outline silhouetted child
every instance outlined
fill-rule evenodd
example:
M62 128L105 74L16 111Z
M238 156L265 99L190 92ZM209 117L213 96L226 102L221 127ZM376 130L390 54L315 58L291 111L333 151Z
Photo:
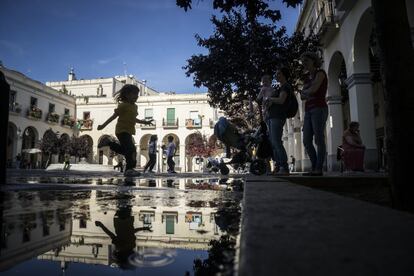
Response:
M154 172L152 171L156 163L157 145L157 135L152 135L150 139L148 149L149 159L144 168L144 172L148 169L149 174Z
M138 98L140 89L136 86L131 84L125 84L120 90L115 98L118 103L118 107L114 110L114 114L105 121L102 125L98 125L98 130L102 130L104 128L118 116L118 120L116 125L115 134L121 144L111 140L109 136L101 140L98 146L99 147L109 146L112 151L125 156L126 162L126 166L124 174L126 176L140 176L139 172L134 170L136 163L136 149L132 135L135 135L135 123L150 125L153 120L141 120L136 118L138 114L136 102Z

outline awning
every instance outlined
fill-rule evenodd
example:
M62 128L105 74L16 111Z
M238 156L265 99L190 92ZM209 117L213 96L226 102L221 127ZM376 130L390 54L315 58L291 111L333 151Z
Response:
M32 148L30 149L23 149L22 152L32 154L43 152L39 149L37 148Z

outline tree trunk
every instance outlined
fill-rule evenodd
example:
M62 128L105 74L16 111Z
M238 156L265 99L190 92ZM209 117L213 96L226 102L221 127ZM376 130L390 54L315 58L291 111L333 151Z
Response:
M412 168L412 158L414 155L414 128L412 122L414 118L414 93L413 89L414 67L414 55L409 24L408 20L405 0L397 0L393 1L385 0L372 0L372 6L373 10L379 49L381 57L381 70L382 78L385 89L386 135L386 141L388 153L389 165L389 180L392 192L393 200L395 207L412 212L414 211L414 188L410 171Z

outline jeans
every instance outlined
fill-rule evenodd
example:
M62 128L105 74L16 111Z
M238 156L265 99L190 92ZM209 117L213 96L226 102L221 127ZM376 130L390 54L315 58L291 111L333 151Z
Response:
M325 130L326 123L328 115L328 107L317 107L305 112L304 122L303 129L303 143L311 162L313 171L322 171L323 166L325 159L326 153ZM317 152L313 144L313 138L317 147Z
M283 145L282 137L283 133L283 128L286 121L286 119L275 118L271 118L267 120L268 131L269 133L269 139L271 143L272 147L273 155L273 159L276 163L276 164L279 168L283 168L288 171L287 156L286 151Z
M136 167L136 148L133 141L132 135L128 133L124 132L121 133L115 135L117 136L117 137L120 143L121 144L119 144L115 142L110 142L109 145L110 149L116 153L124 155L124 156L126 160L126 165L125 170L132 169Z
M173 159L173 156L168 156L167 158L168 172L172 172L174 171L175 163Z
M152 171L156 163L156 154L149 154L149 160L146 165L145 164L144 171L146 171L149 167L149 171Z

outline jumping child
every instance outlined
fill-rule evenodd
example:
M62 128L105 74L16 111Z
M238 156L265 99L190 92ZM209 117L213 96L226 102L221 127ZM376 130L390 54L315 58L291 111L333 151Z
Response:
M102 125L98 125L97 130L102 130L111 122L116 118L119 117L116 125L115 134L120 143L114 142L110 138L102 139L98 146L99 147L109 146L112 151L125 156L126 164L124 175L127 176L140 176L139 172L134 170L136 163L136 147L135 147L132 135L135 135L135 124L137 123L151 125L153 119L149 120L141 120L136 118L138 114L136 102L138 98L140 89L136 85L126 84L119 91L115 98L118 103L118 107L114 110L114 114L105 121Z
M157 144L157 135L151 135L148 148L149 157L149 161L147 163L144 168L144 172L148 169L149 174L154 172L152 171L156 163L156 158L157 148L156 150Z

